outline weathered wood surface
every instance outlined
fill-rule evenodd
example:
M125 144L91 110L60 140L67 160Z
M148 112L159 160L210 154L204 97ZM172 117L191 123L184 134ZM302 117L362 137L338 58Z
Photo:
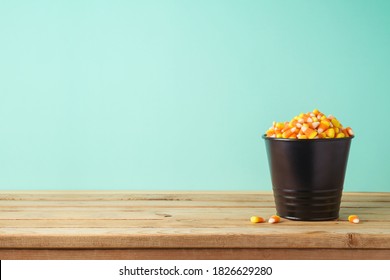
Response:
M275 213L274 200L271 192L205 192L97 191L0 191L0 259L27 259L31 258L46 259L125 259L129 258L154 259L172 258L183 259L313 259L390 259L390 193L344 193L339 220L324 222L308 222L292 221L284 219L278 224L253 224L248 221L251 215L259 215L266 218ZM350 224L346 218L351 214L358 214L362 221L358 224Z

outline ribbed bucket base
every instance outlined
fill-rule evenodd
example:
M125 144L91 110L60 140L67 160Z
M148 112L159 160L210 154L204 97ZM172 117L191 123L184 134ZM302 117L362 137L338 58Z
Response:
M342 193L342 188L336 189L323 190L299 191L290 189L274 188L274 195L277 213L280 216L288 219L295 220L318 221L331 220L338 219Z

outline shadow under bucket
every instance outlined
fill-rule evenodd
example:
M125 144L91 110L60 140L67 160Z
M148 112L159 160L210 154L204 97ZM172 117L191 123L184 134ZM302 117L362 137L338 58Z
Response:
M297 139L269 138L263 135L265 142L272 182L276 208L278 215L287 219L312 221L331 220L338 218L346 169L352 136L347 138L305 140Z

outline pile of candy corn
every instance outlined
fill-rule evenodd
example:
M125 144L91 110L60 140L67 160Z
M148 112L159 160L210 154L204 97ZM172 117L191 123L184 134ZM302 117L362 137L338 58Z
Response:
M273 125L266 132L266 137L279 138L302 139L312 139L335 138L353 137L354 133L350 127L343 127L342 125L334 116L330 115L326 116L317 109L307 113L302 113L295 117L289 122L273 122Z

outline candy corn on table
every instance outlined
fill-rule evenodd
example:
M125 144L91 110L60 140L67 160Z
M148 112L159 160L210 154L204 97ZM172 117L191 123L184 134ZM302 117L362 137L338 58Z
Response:
M276 213L272 192L165 192L103 191L0 191L0 259L390 259L390 193L343 193L340 216L338 220L322 222L305 222L282 219L279 223L250 223L250 216L257 215L267 218ZM350 214L358 215L361 221L358 225L347 221Z

